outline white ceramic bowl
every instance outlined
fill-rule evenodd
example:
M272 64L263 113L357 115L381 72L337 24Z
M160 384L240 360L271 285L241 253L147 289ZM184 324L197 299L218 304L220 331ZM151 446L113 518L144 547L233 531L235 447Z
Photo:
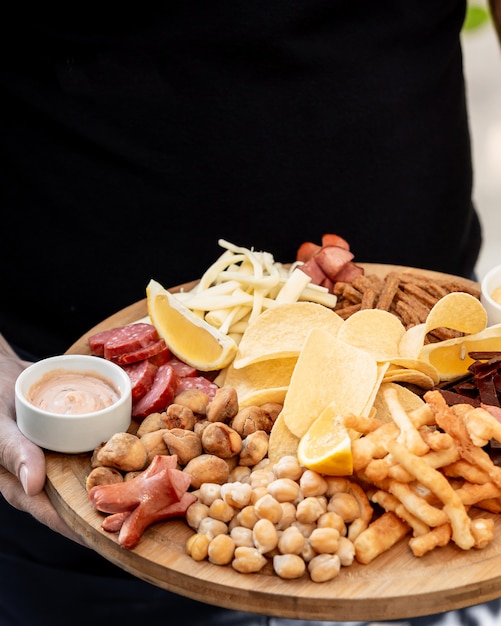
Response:
M492 268L485 276L481 283L481 301L487 312L488 318L488 323L490 326L496 324L501 323L501 304L495 301L492 297L494 290L501 287L501 264Z
M81 453L91 451L111 437L114 433L127 431L131 421L131 384L127 373L119 366L103 358L85 355L62 355L44 359L31 365L18 376L15 386L15 401L18 427L27 438L41 447L53 451L65 453ZM70 405L76 407L81 395L86 397L89 390L83 392L81 384L83 374L87 383L90 377L96 377L112 384L117 396L108 407L88 409L84 412L62 413L61 398L66 393L71 400ZM58 374L77 373L76 379L71 383L70 391L66 392L67 385L59 390L55 404L51 404L48 409L37 406L28 399L28 395L33 393L33 386L43 381L54 381ZM75 411L75 407L66 410Z

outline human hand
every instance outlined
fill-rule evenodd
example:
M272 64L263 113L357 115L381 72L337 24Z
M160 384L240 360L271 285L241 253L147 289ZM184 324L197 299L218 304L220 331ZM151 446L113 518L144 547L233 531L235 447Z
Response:
M43 490L46 476L44 453L40 448L24 437L18 428L15 419L14 387L17 376L28 364L17 357L4 338L0 334L0 492L8 503L19 510L27 512L44 525L74 541L83 544L81 540L66 524L60 517Z

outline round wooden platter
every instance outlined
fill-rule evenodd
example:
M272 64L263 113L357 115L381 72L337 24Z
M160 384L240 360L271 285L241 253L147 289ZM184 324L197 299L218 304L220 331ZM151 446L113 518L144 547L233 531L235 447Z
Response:
M129 551L119 546L115 535L101 530L102 517L89 503L85 487L86 476L90 470L90 454L68 455L47 452L47 477L46 490L52 502L64 520L80 535L87 545L118 566L143 580L192 599L227 608L289 618L315 620L378 620L401 619L457 609L493 599L501 595L501 517L495 517L496 532L494 541L482 550L461 551L453 544L435 550L419 559L412 555L405 539L368 565L355 564L342 570L338 578L326 583L313 583L306 575L299 580L285 581L273 574L270 567L258 574L239 574L229 566L219 566L204 562L195 562L185 554L185 542L193 532L182 519L158 523L148 528L136 548ZM142 300L122 310L92 329L71 347L68 352L88 353L87 336L99 330L136 321L146 315L146 301ZM416 271L408 268L368 264L365 272L384 276L390 269ZM440 273L418 271L434 277L445 277Z

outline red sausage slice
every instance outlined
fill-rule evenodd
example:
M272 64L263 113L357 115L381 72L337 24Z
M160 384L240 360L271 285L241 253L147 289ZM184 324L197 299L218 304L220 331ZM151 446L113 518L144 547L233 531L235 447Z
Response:
M153 383L158 367L154 364L147 360L145 360L129 365L123 366L131 381L132 389L132 398L133 402L136 402L145 395L151 387Z
M153 325L145 323L136 323L115 329L115 333L107 339L104 345L104 357L111 360L125 353L130 353L141 349L159 340L158 332Z
M120 365L125 365L151 358L158 355L166 349L166 342L162 339L149 344L146 346L131 352L125 352L115 357L108 359Z
M202 391L207 394L211 398L213 398L219 386L202 376L188 376L186 377L179 378L177 385L176 391L176 395L180 393L185 390L192 389L198 389Z
M178 380L173 368L168 364L158 367L153 383L149 391L137 402L132 406L132 416L141 419L152 413L164 411L168 405L172 403L176 389Z

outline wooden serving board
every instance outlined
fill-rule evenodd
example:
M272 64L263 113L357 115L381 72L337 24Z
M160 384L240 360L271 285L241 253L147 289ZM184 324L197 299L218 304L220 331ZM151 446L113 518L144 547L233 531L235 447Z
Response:
M501 516L495 518L495 540L485 549L463 552L452 544L435 550L419 559L412 555L405 539L368 565L355 564L342 570L338 578L326 583L312 583L307 576L293 581L283 581L268 569L258 574L239 574L229 566L218 566L205 562L195 562L185 554L185 542L193 532L183 520L171 520L153 525L146 531L137 547L132 552L118 546L115 534L107 533L100 528L104 516L94 510L87 498L85 481L90 468L90 454L68 455L47 452L47 490L50 499L62 517L82 538L87 545L118 566L144 580L165 589L196 600L227 608L289 618L315 620L378 620L401 619L451 610L490 600L501 595ZM119 312L92 329L71 347L68 352L88 353L87 337L98 330L126 324L146 316L146 301L142 300ZM367 273L385 274L395 266L365 265ZM441 277L445 276L430 271L430 276Z

